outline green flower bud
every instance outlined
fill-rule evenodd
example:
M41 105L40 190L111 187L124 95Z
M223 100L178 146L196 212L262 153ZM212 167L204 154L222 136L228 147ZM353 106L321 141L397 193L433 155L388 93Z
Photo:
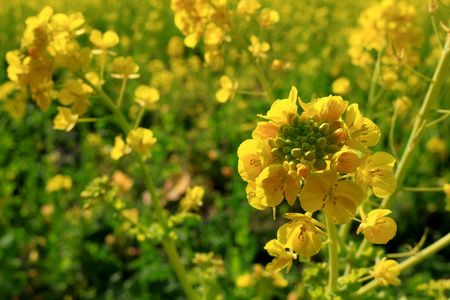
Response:
M301 149L299 148L295 148L291 150L291 153L293 157L297 158L301 158L303 155L303 153Z
M276 146L277 147L281 148L285 146L286 141L282 138L278 136L274 141L274 142Z
M329 129L330 127L329 123L324 123L320 125L319 130L322 134L327 134L329 133Z
M315 152L311 151L307 151L305 154L305 159L309 161L311 161L315 159L316 157L316 156Z
M307 143L303 143L302 146L302 150L306 151L310 150L311 146L311 145Z
M327 144L327 139L323 137L322 137L316 140L316 147L317 149L321 149L324 148Z
M304 136L303 136L301 140L302 144L309 142L308 141L308 137Z
M313 164L314 168L317 170L325 170L327 166L327 164L325 160L321 159L316 159L314 163Z
M316 138L314 137L310 137L308 142L310 143L308 144L315 145L316 141Z
M288 161L290 161L294 159L294 157L289 153L285 155L285 159Z
M326 153L325 153L324 149L317 149L319 150L315 150L316 156L316 158L320 158L318 159L325 157Z
M282 148L283 153L288 154L286 153L290 153L291 149L291 148L286 146Z
M339 151L340 149L337 145L333 144L330 144L326 146L325 151L327 153L335 153Z
M299 115L295 115L292 120L292 124L295 126L298 126L300 124L302 120Z
M281 148L274 148L271 150L271 154L278 157L284 157L284 154Z
M267 138L267 143L268 143L270 147L274 148L276 147L275 140L274 138Z

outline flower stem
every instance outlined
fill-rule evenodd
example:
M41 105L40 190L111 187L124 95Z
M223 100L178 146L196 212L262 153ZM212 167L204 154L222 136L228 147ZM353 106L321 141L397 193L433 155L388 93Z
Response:
M418 264L424 260L450 245L450 232L448 234L432 244L415 255L399 264L401 272L402 271L406 270ZM365 285L356 292L356 295L362 295L368 292L379 285L378 280L373 280Z
M337 282L339 269L338 268L338 254L337 250L338 242L338 236L336 226L327 219L327 226L328 238L330 242L328 246L329 250L329 272L328 293L333 293L337 288Z
M367 106L366 117L370 119L373 109L375 95L375 91L379 76L380 75L381 65L382 56L384 51L384 46L383 49L379 51L378 52L377 59L376 61L374 70L369 88L369 92Z
M444 188L442 187L403 187L402 189L403 191L418 192L439 192L439 191L443 192L444 190Z
M138 116L136 118L134 126L135 129L139 127L140 124L144 114L146 108L144 107L146 106L142 106L139 111Z
M117 106L120 110L121 105L122 105L125 89L127 81L127 77L125 76L124 76L121 87L119 94L119 97L117 102Z
M147 165L146 165L142 155L135 153L136 159L140 167L145 185L151 196L151 200L157 221L163 229L166 234L162 240L163 247L169 258L170 263L180 281L186 295L189 300L199 299L198 298L188 280L186 271L181 262L179 254L175 246L174 240L168 236L169 228L167 223L167 219L164 217L162 208L156 191L155 186ZM108 95L100 88L94 85L80 72L74 73L87 84L92 87L102 101L114 114L117 121L126 135L127 135L132 128L118 107Z
M421 137L423 132L423 125L427 121L431 108L438 97L445 78L448 72L450 65L450 35L447 37L445 45L439 62L433 77L433 80L430 84L422 106L415 120L414 126L409 138L404 152L398 165L395 175L397 179L397 186L401 187L406 177L407 172L414 156L415 151L418 145L418 141ZM395 192L388 197L383 199L380 209L390 209L392 206L399 190L398 188Z

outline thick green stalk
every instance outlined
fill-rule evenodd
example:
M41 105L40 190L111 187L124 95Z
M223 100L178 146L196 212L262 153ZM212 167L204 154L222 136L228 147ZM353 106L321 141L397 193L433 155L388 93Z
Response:
M162 208L157 195L156 190L147 165L146 165L142 155L135 153L136 159L141 169L145 185L151 196L151 202L158 222L166 234L162 240L162 245L168 256L172 267L174 270L189 300L193 300L198 298L188 280L186 272L181 262L180 257L173 240L167 234L169 230L166 217L164 217ZM92 84L80 71L75 74L87 84L92 87L104 104L112 111L115 116L117 121L126 135L131 131L131 126L125 118L121 111L107 94L100 88Z
M329 244L328 246L329 250L329 276L328 289L328 293L333 293L337 288L337 282L339 269L338 264L338 253L337 249L338 243L338 235L336 225L327 220L327 229Z
M395 175L397 179L397 185L398 187L396 191L388 197L383 200L380 208L391 209L398 192L402 186L406 177L407 172L412 161L416 149L423 132L423 127L429 116L430 110L438 97L445 78L450 69L450 37L448 36L439 62L433 77L433 80L430 84L422 106L415 120L415 122L404 152L396 170Z
M429 246L408 259L399 264L401 271L404 271L418 264L446 247L450 245L450 232L448 234ZM378 280L373 280L365 285L356 292L356 295L362 295L368 292L379 285Z

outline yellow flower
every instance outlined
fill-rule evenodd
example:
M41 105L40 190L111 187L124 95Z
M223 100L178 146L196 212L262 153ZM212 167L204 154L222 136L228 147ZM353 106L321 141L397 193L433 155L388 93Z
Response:
M204 188L200 186L195 186L195 187L187 189L185 197L182 198L179 205L180 209L180 211L184 211L185 212L191 210L198 210L203 204L202 200L204 196L205 192Z
M221 103L224 103L227 102L229 98L231 102L232 101L234 97L239 84L237 80L233 83L229 77L225 75L221 76L220 81L221 89L219 89L216 93L216 100Z
M388 153L384 152L377 152L371 155L367 153L361 158L359 166L355 174L355 181L361 186L365 192L368 186L371 188L375 196L382 198L389 196L396 190L397 184L396 178L392 171L396 159Z
M149 156L151 148L153 147L157 140L153 135L153 133L151 130L140 127L130 131L126 139L127 143L131 146L133 150L145 156Z
M275 274L287 266L286 273L288 273L292 267L293 259L297 259L297 255L290 251L286 251L286 249L277 239L273 239L267 243L264 248L270 255L276 257L270 263L266 265L266 270L270 272L275 272Z
M394 260L387 260L384 258L375 264L374 271L371 271L372 274L381 286L386 287L390 285L399 285L401 282L398 277L401 271L398 263Z
M308 216L297 213L290 213L285 215L285 217L293 220L281 226L277 233L277 239L284 248L292 249L302 257L310 257L318 253L322 246L322 241L321 236L327 236L320 228L325 228L325 226L316 220Z
M330 123L330 124L340 119L348 104L348 101L343 100L342 97L330 95L331 96L316 99L312 102L306 104L300 100L300 104L304 111L302 114L302 118L311 118L315 117L318 121L322 121Z
M345 142L345 144L357 150L364 152L368 152L370 151L367 147L373 146L377 144L380 138L380 131L377 125L374 124L370 119L362 117L357 104L353 104L348 107L345 122L347 126L349 138Z
M148 109L152 109L155 107L155 103L159 100L160 96L159 91L155 88L145 85L139 85L135 92L136 99L134 100L142 106L147 108Z
M238 166L238 170L243 180L248 182L255 181L262 171L270 162L268 157L270 154L270 150L261 140L255 139L248 139L241 144L238 149L238 155L239 159Z
M345 151L340 151L333 155L331 162L331 169L339 173L352 173L356 171L358 166L359 166L359 160L360 160L356 152L349 150L343 150Z
M243 288L251 286L253 283L252 275L249 273L245 273L237 278L236 282L236 286L239 287Z
M58 174L53 177L47 181L46 188L46 192L49 193L63 189L66 190L70 190L72 187L72 181L71 177L67 175Z
M257 127L255 129L252 133L252 137L255 139L261 139L265 140L268 138L276 138L278 132L280 128L280 126L273 122L269 121L270 122L259 122L257 123Z
M257 187L255 192L257 197L261 198L261 204L270 207L274 207L280 204L285 197L290 206L294 205L301 188L301 181L296 171L297 171L295 167L294 171L286 160L283 164L271 164L263 170L256 180Z
M81 68L85 68L90 64L92 55L90 48L86 47L80 49L79 43L74 40L67 41L63 40L59 40L54 42L50 51L54 57L56 66L58 67L67 68L71 71L75 71Z
M391 218L385 216L391 213L391 211L387 209L377 209L370 211L367 217L366 217L360 207L362 222L358 228L357 233L358 234L362 232L367 240L372 243L377 244L385 244L395 236L397 230L397 226L395 221Z
M246 193L249 204L253 207L259 210L263 210L267 208L267 205L262 204L262 200L261 197L257 196L256 193L256 188L257 186L255 182L250 182L252 181L248 182L246 189Z
M123 156L131 152L131 147L128 145L126 145L122 138L122 135L119 135L115 137L115 141L114 146L111 151L111 158L115 160L117 160Z
M256 11L260 9L261 5L258 0L240 0L238 4L236 10L237 14L245 16L248 21L250 18L249 16L254 14Z
M292 86L288 99L276 100L272 105L266 116L260 115L257 116L268 119L274 122L278 125L286 124L291 122L293 117L297 114L297 98L298 92L296 88Z
M345 95L346 94L351 90L350 81L345 77L341 77L337 79L332 83L332 92L335 94Z
M265 58L266 56L265 51L266 53L269 49L270 51L270 44L266 43L268 42L263 42L261 43L257 37L253 35L250 39L251 40L251 44L252 45L248 46L248 49L252 54L255 57Z
M113 31L108 31L103 34L98 30L93 30L90 35L89 39L95 46L99 48L98 50L95 50L91 51L95 54L97 54L106 53L108 48L109 48L113 47L119 43L119 36Z
M57 107L59 113L58 114L55 118L54 120L54 124L53 128L59 130L64 130L67 132L71 131L76 124L79 116L77 114L73 114L71 110L71 109L64 107Z
M91 88L87 85L83 83L79 80L69 80L64 87L60 92L58 99L61 104L66 105L72 105L71 109L74 114L81 115L87 112L88 106L92 105L89 100L90 92Z
M326 170L321 173L314 173L309 176L300 194L300 200L302 208L308 212L313 212L318 210L324 208L325 215L329 221L335 224L344 224L352 220L356 212L356 206L360 204L363 200L364 194L360 187L355 182L348 180L337 181L340 176L335 172Z
M113 60L113 69L116 73L111 74L112 78L120 79L124 78L131 79L139 78L140 75L136 73L139 71L139 66L136 64L131 56L127 56L129 57L118 57Z
M280 17L277 11L269 9L270 8L266 8L262 9L259 16L258 17L258 22L261 28L266 30L271 29L272 29L274 24L278 23L280 19Z
M52 18L50 23L53 29L57 35L64 35L62 36L68 35L69 39L77 35L84 33L85 29L79 29L85 22L84 17L81 12L71 14L68 16L62 13L55 14Z

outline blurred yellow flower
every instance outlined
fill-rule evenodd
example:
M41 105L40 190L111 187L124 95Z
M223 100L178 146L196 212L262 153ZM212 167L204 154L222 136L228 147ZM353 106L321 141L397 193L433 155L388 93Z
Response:
M248 50L251 52L254 57L264 58L266 57L266 53L269 49L270 51L270 44L269 44L266 42L260 42L258 38L254 35L250 37L251 44L252 45L248 46Z
M67 175L58 174L48 180L46 186L46 192L49 193L60 190L64 189L65 190L70 190L72 187L72 181L71 177Z
M75 114L72 113L71 109L64 107L57 107L59 113L57 115L54 120L54 124L53 128L59 130L64 130L67 132L71 131L77 123L79 115Z
M139 85L135 92L135 96L136 96L135 100L140 106L145 107L148 109L154 109L155 107L155 103L159 100L160 96L159 91L155 88L145 85Z
M221 103L224 103L228 101L228 100L232 101L234 97L239 84L237 80L233 83L229 77L225 75L222 75L220 79L220 83L221 87L216 93L216 100Z
M293 259L297 259L297 255L294 253L286 250L286 248L276 239L272 239L263 247L270 255L276 257L270 263L266 265L266 270L277 273L287 266L286 273L288 273L292 267Z
M258 22L261 28L265 30L272 29L274 24L278 23L280 19L280 17L277 11L267 8L263 8L265 9L262 9L258 17Z
M204 196L205 192L204 188L200 186L195 186L195 187L187 189L185 197L183 197L180 201L179 206L179 210L183 212L186 212L190 210L198 210L203 204L202 200Z
M360 209L362 219L362 223L358 226L357 234L362 232L367 240L372 243L377 244L385 244L395 236L397 230L397 226L395 221L391 218L385 216L391 213L391 211L387 209L377 209L370 211L366 218L361 208Z
M111 77L118 79L124 79L122 78L131 79L139 78L140 75L136 73L139 71L139 66L136 64L131 56L127 56L129 57L118 57L113 60L113 69L115 73L111 74Z
M123 156L131 152L131 147L128 145L126 145L122 138L122 135L119 135L115 137L115 141L114 146L111 151L111 158L115 160L117 160Z
M151 130L144 128L140 127L130 131L126 139L127 143L131 146L133 150L145 156L150 156L150 151L152 147L153 147L157 140L153 135L153 133Z
M239 287L243 288L251 286L253 282L252 276L250 273L246 273L240 276L236 279L236 286Z
M371 271L372 274L381 286L386 287L390 285L399 285L401 282L398 277L401 271L398 263L394 260L383 258L382 260L378 261L374 267L374 271Z
M92 90L89 86L85 84L80 80L69 80L65 85L65 87L60 91L58 99L61 104L66 105L72 105L71 109L72 113L79 115L86 113L88 108L91 104L88 99Z
M119 36L113 31L107 31L103 34L98 30L93 29L91 33L89 39L95 46L99 48L100 49L94 50L91 52L94 54L102 54L107 53L107 49L116 46L119 42Z
M332 83L332 92L335 94L345 95L346 94L351 90L350 81L345 77L341 77L337 79Z

